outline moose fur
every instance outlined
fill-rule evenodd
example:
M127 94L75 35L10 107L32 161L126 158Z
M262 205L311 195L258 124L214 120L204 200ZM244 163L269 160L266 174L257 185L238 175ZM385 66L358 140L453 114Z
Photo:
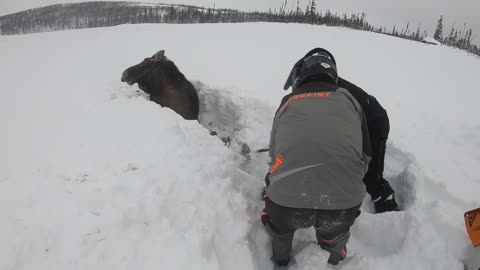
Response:
M198 120L199 108L199 99L196 91L194 87L179 70L175 64L165 56L165 50L161 50L150 58L146 58L140 63L125 70L122 75L121 81L132 85L137 83L140 89L150 95L150 100L159 104L163 107L167 107L172 109L186 119L194 119Z

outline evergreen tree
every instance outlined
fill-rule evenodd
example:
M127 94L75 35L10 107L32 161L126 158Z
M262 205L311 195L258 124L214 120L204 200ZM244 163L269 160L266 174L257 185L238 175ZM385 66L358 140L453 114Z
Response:
M434 35L434 39L440 42L444 41L443 40L443 15L442 15L439 20L437 24L437 26Z
M427 30L424 30L422 37L422 39L426 38L428 35Z
M299 16L302 12L300 8L299 1L300 0L297 0L296 17L297 16Z
M316 15L316 5L315 0L313 0L311 1L310 10L310 15L312 16Z
M466 48L469 49L471 48L472 31L470 28L467 32L466 41Z
M281 14L284 15L286 14L286 9L288 2L288 0L285 0L284 4L282 5Z
M454 35L455 31L455 27L453 25L452 28L448 37L449 38L445 38L445 42L447 45L451 45L455 43Z
M457 34L456 32L457 38L456 36L456 41L454 45L454 46L459 47L461 46L462 38L462 30L459 30Z
M415 34L415 38L416 40L420 40L420 30L421 32L420 27L420 23Z

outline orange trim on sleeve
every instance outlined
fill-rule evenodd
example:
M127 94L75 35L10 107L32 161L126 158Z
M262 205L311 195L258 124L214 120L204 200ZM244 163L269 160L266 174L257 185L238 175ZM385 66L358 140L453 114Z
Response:
M277 155L276 160L275 158L275 163L270 167L269 171L272 175L274 173L283 162L283 160L284 160L282 155Z

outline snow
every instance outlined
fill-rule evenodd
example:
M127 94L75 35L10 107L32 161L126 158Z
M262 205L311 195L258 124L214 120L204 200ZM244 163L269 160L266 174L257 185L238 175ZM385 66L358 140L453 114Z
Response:
M291 67L307 50L319 46L329 49L336 57L340 74L374 95L388 111L391 123L385 175L397 192L399 202L406 211L374 215L369 197L365 199L363 213L352 228L348 259L337 267L326 266L328 254L315 245L313 230L299 230L294 241L295 265L290 269L393 269L463 269L463 262L474 253L464 229L463 213L479 206L480 172L478 105L480 62L477 57L443 46L435 47L387 36L339 28L292 24L250 23L246 24L164 25L133 25L17 36L0 36L0 124L2 128L0 135L0 270L41 269L265 269L271 269L269 238L258 218L262 205L259 199L267 166L267 153L251 153L248 158L240 154L244 142L254 151L267 146L273 114L285 92L282 87ZM136 85L130 87L119 81L123 70L162 49L197 87L201 102L200 122L184 120L172 111L149 101ZM213 130L234 140L229 147L209 132Z
M436 45L441 45L441 43L433 38L431 37L426 37L421 40L425 43Z

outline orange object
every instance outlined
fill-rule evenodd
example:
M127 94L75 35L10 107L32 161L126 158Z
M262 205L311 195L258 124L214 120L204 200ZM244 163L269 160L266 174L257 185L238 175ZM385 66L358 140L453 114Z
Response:
M274 173L283 162L283 157L282 155L278 155L276 158L274 165L269 169L269 171L272 175Z
M477 209L469 211L464 214L466 229L467 227L467 232L471 240L474 247L476 247L480 246L480 208Z
M331 96L331 92L317 92L313 93L307 93L295 95L290 97L280 109L279 111L283 111L292 101L300 99L309 98L320 98L329 97Z

